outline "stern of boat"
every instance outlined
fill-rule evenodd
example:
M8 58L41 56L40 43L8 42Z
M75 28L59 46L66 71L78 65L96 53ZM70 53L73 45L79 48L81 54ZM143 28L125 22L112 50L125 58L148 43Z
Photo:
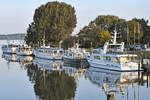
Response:
M127 62L125 63L121 63L121 70L126 71L137 71L141 70L141 69L138 63L136 62Z

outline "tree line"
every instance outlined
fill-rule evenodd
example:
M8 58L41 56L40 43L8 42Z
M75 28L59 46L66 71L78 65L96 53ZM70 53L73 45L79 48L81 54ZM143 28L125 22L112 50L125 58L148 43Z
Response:
M119 34L118 38L118 42L124 41L126 45L145 44L149 43L150 41L150 27L148 24L148 20L134 18L128 21L117 16L111 15L100 15L92 21L86 26L82 28L76 36L71 35L73 31L76 26L77 20L74 7L63 2L59 2L55 1L57 2L49 2L46 4L41 6L35 10L35 15L34 13L33 21L29 26L27 30L27 34L25 38L26 43L31 46L34 47L38 47L42 45L43 45L43 41L46 45L50 45L57 46L61 43L63 47L63 48L67 49L68 47L72 47L75 43L79 43L81 48L95 48L101 46L107 41L111 40L112 38L112 34L114 31L116 26L116 29Z
M103 15L99 16L94 20L89 23L90 24L86 26L82 29L80 31L78 34L78 35L80 42L80 43L83 48L96 47L102 46L105 42L112 39L112 32L113 34L116 27L117 32L119 35L117 40L120 42L124 41L126 45L127 45L146 44L150 42L149 37L150 39L150 26L148 24L148 20L142 19L133 18L132 20L127 21L116 16L110 15Z

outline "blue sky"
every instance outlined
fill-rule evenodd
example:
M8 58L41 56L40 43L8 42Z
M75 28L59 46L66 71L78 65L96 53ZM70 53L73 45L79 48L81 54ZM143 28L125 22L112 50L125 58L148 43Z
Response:
M125 19L129 20L135 17L140 18L144 18L149 20L150 22L150 8L149 3L150 5L150 0L56 0L58 1L65 2L75 7L77 18L77 27L74 32L75 33L76 33L86 25L92 20L93 20L99 15L115 15ZM25 33L29 23L32 22L33 16L34 14L34 10L42 4L53 1L54 0L2 0L0 3L0 34L20 33Z

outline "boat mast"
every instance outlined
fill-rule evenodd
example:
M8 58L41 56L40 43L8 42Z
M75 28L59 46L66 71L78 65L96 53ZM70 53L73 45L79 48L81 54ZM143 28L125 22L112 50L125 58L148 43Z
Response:
M127 43L129 46L129 28L127 23Z
M138 41L140 44L140 36L139 38L140 34L140 27L138 22Z
M116 44L117 33L116 26L115 24L114 36L113 44Z
M135 47L135 40L136 28L135 27L136 27L134 23L134 45Z

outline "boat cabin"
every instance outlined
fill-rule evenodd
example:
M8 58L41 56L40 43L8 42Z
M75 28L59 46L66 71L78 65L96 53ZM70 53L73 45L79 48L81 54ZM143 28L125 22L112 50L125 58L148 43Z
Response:
M41 53L47 53L55 55L59 55L58 54L62 55L64 51L62 50L64 49L58 48L52 48L54 47L46 48L42 47L38 49L38 52Z
M2 46L2 48L14 48L12 47L16 48L19 47L17 46L19 45L10 44Z

